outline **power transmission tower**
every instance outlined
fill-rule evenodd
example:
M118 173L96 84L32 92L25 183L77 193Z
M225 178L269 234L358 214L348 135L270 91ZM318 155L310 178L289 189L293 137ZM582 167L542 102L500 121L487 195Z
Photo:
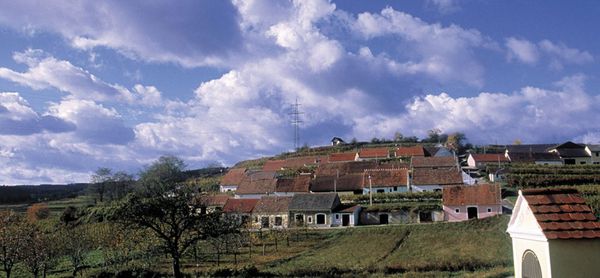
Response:
M292 111L293 112L289 113L292 117L292 121L291 122L294 128L294 149L297 150L299 149L300 136L299 129L300 124L303 122L300 118L300 114L304 114L298 110L300 105L298 101L297 97L296 100L294 104L292 104Z

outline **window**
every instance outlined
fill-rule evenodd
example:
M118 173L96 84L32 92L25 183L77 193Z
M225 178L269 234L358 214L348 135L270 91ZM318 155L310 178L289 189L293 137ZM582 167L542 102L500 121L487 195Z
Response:
M310 223L312 223L312 217L310 216L307 217L307 222Z
M595 156L597 157L600 156L600 152L595 152Z
M296 214L295 217L295 221L298 226L302 226L304 223L304 215L302 214Z
M278 216L277 216L275 218L275 224L273 225L278 226L282 226L282 217Z
M581 161L580 164L582 164L582 165L587 163L585 161Z
M379 193L383 193L386 191L383 189L377 189L377 191L375 192Z
M394 191L398 191L398 186L394 186L393 189Z
M325 214L317 214L316 217L316 224L321 225L327 224L326 223L325 218Z
M261 217L261 227L264 228L269 228L269 217Z
M338 218L339 220L339 214L335 214L336 221Z
M489 213L493 211L492 210L491 208L487 208L487 212Z
M455 208L455 213L459 213L460 211L461 210L457 208L456 210Z
M540 264L534 252L530 250L526 250L524 253L522 260L522 277L533 278L540 278L542 277Z

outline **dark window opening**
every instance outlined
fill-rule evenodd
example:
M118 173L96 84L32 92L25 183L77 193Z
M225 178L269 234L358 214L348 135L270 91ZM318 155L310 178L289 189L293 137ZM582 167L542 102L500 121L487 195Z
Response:
M296 224L300 226L304 224L304 215L300 214L296 214L295 216L295 220Z
M349 226L350 222L350 215L346 214L345 214L343 215L342 216L342 226Z
M488 213L492 212L492 210L493 209L489 208L487 210Z
M269 228L269 217L261 217L261 227L264 228Z
M386 191L383 189L377 189L377 191L375 192L379 193L383 193Z
M282 217L277 216L276 218L275 216L275 226L282 226Z
M478 211L477 207L468 207L467 210L468 215L468 219L477 219L478 217Z
M380 214L379 217L379 224L388 224L389 222L389 218L388 214Z
M325 215L323 214L319 214L317 215L316 216L316 224L321 225L325 224Z
M419 218L420 222L433 222L432 213L430 212L419 212Z

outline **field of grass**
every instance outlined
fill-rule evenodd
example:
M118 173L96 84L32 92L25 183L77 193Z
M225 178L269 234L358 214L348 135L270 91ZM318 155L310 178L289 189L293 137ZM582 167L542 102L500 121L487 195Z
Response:
M463 276L473 272L475 276L490 272L492 276L509 275L512 267L511 241L505 231L509 216L500 216L486 219L456 223L446 223L376 227L362 227L351 229L331 231L332 236L321 244L300 254L296 258L277 261L267 265L264 271L277 275L304 275L333 273L344 274L358 273L401 274L418 278L420 273L427 277L430 273L434 276L460 272Z

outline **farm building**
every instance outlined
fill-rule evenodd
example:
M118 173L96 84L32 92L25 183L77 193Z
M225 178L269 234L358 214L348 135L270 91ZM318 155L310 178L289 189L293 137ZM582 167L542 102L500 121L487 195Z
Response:
M245 224L251 222L252 212L259 199L239 199L229 198L226 202L223 208L223 213L235 219L241 223Z
M464 186L459 186L445 187L443 190L443 202L444 220L452 222L458 221L462 221L470 219L478 219L492 216L502 214L501 195L500 186L496 184L480 184L482 185Z
M600 272L600 224L590 208L575 189L532 189L519 191L519 195L509 223L507 231L512 239L515 277L597 277Z
M386 159L390 158L390 152L388 148L362 148L358 153L357 158L356 160L360 161L367 160L371 160Z
M359 225L359 219L362 208L361 206L355 205L351 206L339 205L335 210L333 214L332 221L332 226L355 226Z
M253 226L256 228L281 228L288 227L289 220L288 208L291 201L291 197L271 196L263 196L256 204L252 213L254 218L254 222Z
M363 194L368 194L371 192L376 193L407 192L409 185L409 174L407 169L372 169L368 170L365 170L362 176L362 186Z
M275 177L275 172L265 172L261 171L247 174L242 180L239 185L235 193L235 198L258 199L262 196L266 195L273 194L275 191L277 180Z
M246 175L246 168L235 168L231 169L222 177L219 186L220 193L221 192L236 191L239 185Z
M324 227L330 227L333 223L332 219L334 210L341 204L338 195L335 193L300 193L293 196L289 206L289 216L292 221L291 226L299 227L303 226Z
M347 162L354 161L357 159L357 153L353 152L346 152L342 153L331 153L328 158L328 162L331 163Z
M421 157L425 156L425 151L423 147L419 145L415 145L417 146L405 147L398 147L394 152L395 157L406 157L421 156Z
M585 145L573 143L573 142L568 141L564 143L553 147L549 149L549 152L557 153L560 157L564 165L568 165L591 164L591 156L586 150Z
M412 178L410 187L412 191L420 192L427 191L441 191L443 187L447 186L460 185L464 184L463 180L462 171L455 168L414 168L412 172Z
M489 165L497 166L505 164L510 162L508 158L503 154L469 154L467 161L467 163L470 168L474 168L485 169Z

